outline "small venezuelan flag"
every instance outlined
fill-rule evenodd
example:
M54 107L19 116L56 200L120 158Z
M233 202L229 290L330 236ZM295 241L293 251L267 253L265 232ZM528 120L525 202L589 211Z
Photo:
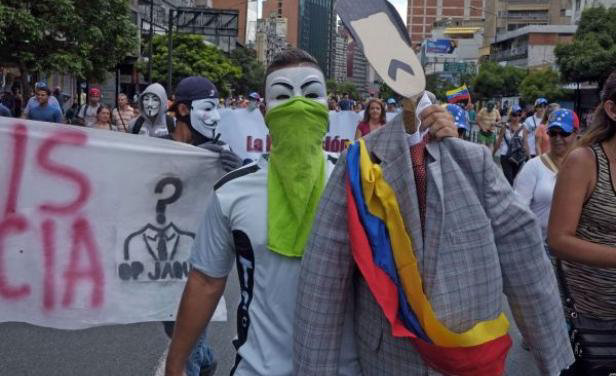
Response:
M464 333L453 333L439 321L428 299L423 292L422 281L413 249L412 240L407 232L394 191L384 179L379 166L371 161L363 139L348 148L346 188L348 207L349 235L353 258L376 300L391 325L393 336L409 339L426 364L445 375L468 376L495 376L504 374L506 356L511 344L508 329L509 324L503 312L494 320L480 322Z
M453 89L446 92L448 103L456 103L462 100L466 99L470 100L470 93L465 83L464 85L458 88Z

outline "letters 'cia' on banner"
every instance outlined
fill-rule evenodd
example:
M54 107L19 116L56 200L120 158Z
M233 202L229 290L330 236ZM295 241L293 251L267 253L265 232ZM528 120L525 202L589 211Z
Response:
M222 174L217 155L199 148L167 140L109 131L0 117L0 318L0 322L17 321L55 328L74 329L100 325L165 320L173 320L190 267L189 259L195 231L202 219L213 185ZM226 311L219 310L214 319L225 319Z

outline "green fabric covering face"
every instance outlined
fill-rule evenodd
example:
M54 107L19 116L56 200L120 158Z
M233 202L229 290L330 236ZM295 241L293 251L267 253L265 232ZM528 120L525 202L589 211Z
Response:
M327 130L328 120L328 111L324 104L302 97L296 97L268 111L265 120L270 132L272 142L268 164L268 248L277 253L291 257L302 257L305 244L310 233L312 225L325 184L325 160L322 148L322 142Z

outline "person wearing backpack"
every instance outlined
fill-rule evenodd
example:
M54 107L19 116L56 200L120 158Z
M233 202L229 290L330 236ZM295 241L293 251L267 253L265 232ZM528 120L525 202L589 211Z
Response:
M524 127L521 121L522 110L520 106L514 105L511 112L507 126L501 130L498 138L493 150L493 154L499 151L502 170L508 182L512 185L515 178L529 156L528 139L528 129Z
M140 115L128 123L128 133L138 134L160 138L173 139L173 134L175 130L175 122L173 118L167 114L167 94L163 86L158 83L153 83L146 88L140 96L138 101L139 105Z

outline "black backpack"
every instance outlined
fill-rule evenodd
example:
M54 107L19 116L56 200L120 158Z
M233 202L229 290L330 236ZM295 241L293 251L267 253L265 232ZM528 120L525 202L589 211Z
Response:
M175 125L173 117L166 115L166 123L167 129L169 133L169 136L163 138L167 138L172 139L174 131L175 131ZM131 132L133 134L139 134L140 130L145 122L145 118L142 116L140 116L135 123Z
M523 144L523 137L520 135L524 128L522 124L519 129L514 133L513 133L510 141L508 141L505 136L504 139L508 147L507 156L510 161L519 165L526 160L526 155Z

